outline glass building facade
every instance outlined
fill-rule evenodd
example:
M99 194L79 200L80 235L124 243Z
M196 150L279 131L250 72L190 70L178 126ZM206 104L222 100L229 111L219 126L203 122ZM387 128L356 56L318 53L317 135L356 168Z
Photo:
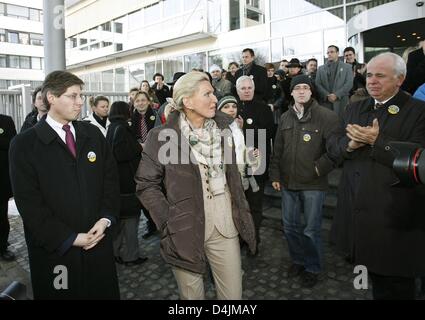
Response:
M131 61L127 65L96 72L78 72L85 80L89 90L126 91L131 87L138 86L141 80L151 81L154 73L159 72L164 74L166 81L171 81L173 74L178 71L188 72L194 68L208 70L210 65L217 64L226 69L229 63L233 61L240 63L242 49L248 47L253 48L256 53L257 64L268 62L278 63L282 59L298 58L302 61L315 57L321 65L325 61L327 47L332 44L340 47L340 56L345 47L351 45L356 46L357 37L347 38L347 22L364 11L397 0L245 0L241 1L229 0L190 1L176 0L164 0L104 23L78 34L68 37L68 50L89 51L103 50L107 47L111 48L110 54L145 46L148 53L150 44L137 38L151 39L158 36L158 31L173 34L172 30L178 28L180 33L186 36L185 28L199 30L212 37L206 40L208 44L206 49L198 50L192 46L187 51L179 49L175 54L171 53L166 57L159 58L154 49L151 55L145 54L136 62ZM228 43L224 45L220 40L223 35L237 33L245 40L236 44ZM251 39L250 31L257 27L262 27L263 33L261 41Z

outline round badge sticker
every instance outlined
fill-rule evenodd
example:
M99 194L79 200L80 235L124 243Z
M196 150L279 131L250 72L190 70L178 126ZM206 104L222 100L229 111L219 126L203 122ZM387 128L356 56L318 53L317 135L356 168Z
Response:
M4 133L4 129L2 128L0 128L0 134L3 134Z
M305 134L303 137L303 139L305 142L309 142L311 140L311 136L309 134Z
M96 155L95 153L91 151L91 152L88 153L87 157L90 162L95 162L96 160Z
M253 122L254 121L250 118L248 118L246 122L247 122L247 124L251 125Z
M150 120L153 121L155 120L155 116L151 115L153 116L150 116Z
M392 105L388 107L388 111L389 113L394 115L399 113L400 110L398 106L394 105Z

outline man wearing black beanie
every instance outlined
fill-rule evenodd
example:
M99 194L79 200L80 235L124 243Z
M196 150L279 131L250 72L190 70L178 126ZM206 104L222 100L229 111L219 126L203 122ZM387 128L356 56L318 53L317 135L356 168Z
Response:
M282 192L282 204L284 233L287 239L292 263L288 271L288 277L301 276L302 286L311 288L317 283L319 274L323 269L323 265L321 231L322 209L325 197L325 192L328 186L327 175L334 167L337 162L327 153L326 144L331 134L338 126L338 117L335 112L321 106L312 97L312 81L307 75L298 75L291 80L290 90L295 102L289 105L289 109L281 116L275 140L273 156L270 165L270 179L275 190ZM301 224L302 214L304 215L305 225Z

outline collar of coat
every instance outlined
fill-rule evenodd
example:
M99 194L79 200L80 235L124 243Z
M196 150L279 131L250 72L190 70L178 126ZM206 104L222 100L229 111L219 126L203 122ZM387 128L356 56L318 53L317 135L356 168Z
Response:
M407 101L410 99L410 96L402 90L399 90L397 94L391 99L384 104L383 108L387 109L389 107L387 106L395 105L402 109ZM360 113L367 113L374 109L375 101L373 97L370 97L367 102L367 103L362 104L361 108Z
M294 104L291 104L288 109L290 113L297 121L302 122L307 122L311 119L312 115L311 114L313 109L318 105L317 101L312 98L304 105L304 109L303 116L301 119L298 119L298 117L294 109L293 108Z
M34 127L37 135L41 141L45 144L49 144L58 138L62 142L60 138L54 130L46 121L46 117L43 117ZM71 121L75 129L76 135L76 141L77 145L83 140L90 136L87 131L87 127L83 125L81 121Z

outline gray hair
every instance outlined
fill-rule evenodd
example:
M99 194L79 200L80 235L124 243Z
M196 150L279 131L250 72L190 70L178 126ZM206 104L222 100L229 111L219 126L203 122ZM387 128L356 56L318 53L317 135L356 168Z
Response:
M381 59L391 58L393 61L393 65L392 63L394 73L396 77L405 76L407 72L406 64L405 63L403 59L398 55L394 53L390 52L386 52L378 55L374 57L370 60L368 64L372 63L376 60Z
M182 110L184 106L183 101L184 98L193 96L199 88L200 83L204 81L208 81L210 83L209 77L205 73L197 71L193 71L184 75L178 79L173 88L173 99L175 103L177 110Z
M255 89L255 85L253 79L249 76L244 75L240 77L239 77L236 82L236 88L239 89L240 89L241 85L241 83L247 80L249 80L251 83L253 87L253 89Z

